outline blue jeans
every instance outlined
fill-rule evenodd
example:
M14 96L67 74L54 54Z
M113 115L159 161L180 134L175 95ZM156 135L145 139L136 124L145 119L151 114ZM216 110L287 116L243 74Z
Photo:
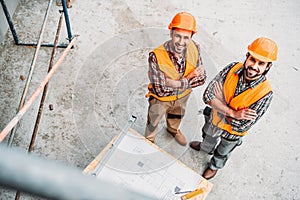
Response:
M202 130L203 134L203 141L202 141L200 146L203 151L209 154L213 154L213 155L209 163L209 167L213 170L220 169L224 167L231 153L235 148L236 147L241 145L242 143L242 138L240 138L236 140L229 140L221 136L224 130L220 129L212 124L211 119L212 121L211 116L205 116L205 123Z
M221 137L221 141L220 142L217 146L211 159L209 165L210 169L214 170L223 168L225 165L231 153L237 146L241 145L242 141L241 138L237 140L233 141L230 141L226 139Z

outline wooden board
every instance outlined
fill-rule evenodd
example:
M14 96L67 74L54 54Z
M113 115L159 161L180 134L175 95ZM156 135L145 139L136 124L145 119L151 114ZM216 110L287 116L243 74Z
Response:
M156 145L152 143L135 131L131 129L126 134L121 133L115 136L112 140L83 171L83 173L93 175L98 179L113 182L123 187L135 190L152 196L156 198L165 200L180 199L185 194L175 194L176 192L185 191L193 191L197 189L202 192L195 197L189 199L205 199L211 190L212 184L190 168Z

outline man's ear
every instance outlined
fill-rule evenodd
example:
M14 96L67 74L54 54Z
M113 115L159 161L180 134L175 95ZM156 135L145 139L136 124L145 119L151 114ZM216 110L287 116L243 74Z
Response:
M272 62L269 62L267 65L266 69L267 71L273 66Z
M250 53L248 51L246 54L246 60L250 55Z

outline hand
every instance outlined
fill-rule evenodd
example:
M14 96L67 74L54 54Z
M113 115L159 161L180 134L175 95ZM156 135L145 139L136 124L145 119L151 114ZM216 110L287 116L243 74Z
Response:
M213 90L215 97L216 98L223 102L225 102L225 100L223 92L223 87L222 85L219 81L215 83Z
M189 80L195 77L196 77L200 76L204 74L204 68L202 67L198 67L196 68L185 77Z
M248 108L246 108L238 111L234 111L231 117L232 117L238 120L250 120L252 121L256 119L257 115L255 110Z
M177 88L181 87L181 82L179 81L168 78L166 78L166 84L168 87Z

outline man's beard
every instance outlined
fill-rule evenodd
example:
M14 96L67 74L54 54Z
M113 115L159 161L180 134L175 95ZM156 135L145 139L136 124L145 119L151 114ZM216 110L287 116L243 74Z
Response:
M245 72L246 78L251 79L256 79L254 78L258 77L262 75L259 71L255 69L250 66L246 67L248 68L245 68L246 71ZM251 70L256 72L256 74L252 75L251 75L249 71L248 71L250 68Z

